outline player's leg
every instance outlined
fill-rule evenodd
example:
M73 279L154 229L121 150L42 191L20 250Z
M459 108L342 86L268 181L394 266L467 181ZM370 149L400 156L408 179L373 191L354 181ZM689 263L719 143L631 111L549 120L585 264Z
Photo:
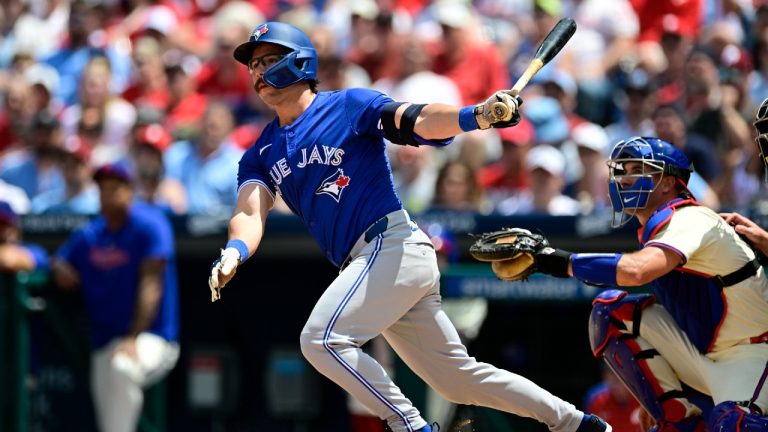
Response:
M706 378L710 384L716 405L708 419L709 430L739 430L747 432L763 432L768 431L768 375L768 343L738 345L716 352L710 353L708 357L713 360L706 369Z
M112 342L103 349L95 351L92 356L91 386L96 412L97 423L101 432L134 432L141 411L143 400L143 392L139 384L135 383L134 372L129 369L121 358L112 355L116 342Z
M703 430L704 424L700 408L688 399L681 381L699 391L708 392L702 373L703 364L706 360L697 350L663 307L654 304L652 296L644 294L627 295L625 291L609 290L602 293L596 298L590 320L590 340L594 354L603 358L615 373L630 390L638 401L657 422L659 430Z
M398 354L409 367L445 398L455 403L484 406L539 420L554 431L576 431L584 418L584 414L569 403L553 395L526 378L478 361L469 356L453 325L441 308L441 300L437 288L425 297L395 324L385 331L384 335Z
M316 304L301 334L302 353L317 370L341 386L380 418L387 420L396 432L418 430L426 425L419 412L392 381L380 364L359 348L394 323L435 285L439 276L433 250L427 237L419 231L413 231L404 214L390 215L390 226L386 233L360 248L353 248L355 258L326 290Z

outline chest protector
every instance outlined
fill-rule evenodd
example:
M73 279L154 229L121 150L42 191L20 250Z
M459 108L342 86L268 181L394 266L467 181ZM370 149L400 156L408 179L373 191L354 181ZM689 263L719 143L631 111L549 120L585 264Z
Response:
M653 291L657 299L673 317L676 322L687 335L696 348L703 354L710 351L715 340L720 325L725 316L726 306L723 288L716 277L688 272L679 267L652 282ZM692 199L678 199L670 202L652 215L645 226L638 231L639 242L643 247L657 232L669 223L677 208L700 204Z

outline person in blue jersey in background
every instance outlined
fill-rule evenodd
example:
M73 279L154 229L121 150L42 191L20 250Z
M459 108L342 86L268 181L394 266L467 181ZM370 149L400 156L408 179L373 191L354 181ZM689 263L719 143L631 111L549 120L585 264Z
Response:
M20 226L20 218L8 203L4 201L0 201L0 273L15 273L23 271L33 271L37 270L46 271L49 267L49 261L47 252L41 246L29 243L22 242Z
M494 127L511 127L517 125L519 99L501 90L475 106L460 107L442 104L413 104L397 102L379 92L359 88L328 92L317 92L317 54L308 37L300 30L282 22L268 22L257 27L246 42L235 48L234 59L250 68L254 91L278 114L239 162L237 206L229 222L228 242L212 266L209 282L213 301L220 299L220 290L235 274L237 267L256 251L264 233L266 219L277 193L305 224L327 257L341 272L318 300L301 333L300 344L304 356L320 372L346 390L396 432L435 431L373 358L361 351L360 346L381 333L407 365L446 399L458 403L484 406L536 419L554 431L610 431L611 427L596 416L587 415L527 379L471 358L441 306L437 260L430 239L409 217L395 192L389 162L385 152L385 138L394 144L446 146L461 132ZM498 117L491 105L501 103L507 115Z
M143 389L166 376L175 365L179 354L178 337L179 327L177 281L174 240L171 225L159 209L133 202L132 176L122 165L110 164L95 170L94 179L98 183L101 206L100 216L72 234L57 252L52 264L54 280L63 289L81 288L88 314L92 350L91 365L91 388L100 432L132 432L136 430L143 403Z

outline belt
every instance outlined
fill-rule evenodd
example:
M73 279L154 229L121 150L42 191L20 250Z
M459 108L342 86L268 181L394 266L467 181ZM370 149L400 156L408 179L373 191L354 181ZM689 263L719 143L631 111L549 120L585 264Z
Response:
M364 240L367 244L376 237L386 231L388 227L388 220L387 216L384 216L369 227L365 232L364 236ZM352 257L350 254L340 266L340 271L342 271L350 264Z
M386 215L373 224L366 230L364 238L365 242L368 243L381 233L385 232L388 227L388 219Z

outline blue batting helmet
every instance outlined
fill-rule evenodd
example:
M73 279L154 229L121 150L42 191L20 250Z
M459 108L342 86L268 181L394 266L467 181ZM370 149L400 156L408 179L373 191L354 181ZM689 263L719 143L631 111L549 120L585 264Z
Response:
M644 209L647 204L648 198L658 185L652 178L656 175L669 175L677 178L683 185L687 185L692 169L688 158L678 149L666 141L652 137L632 137L617 143L611 152L610 157L607 163L609 167L609 194L614 212L613 226L617 227L623 225L631 219L638 209ZM642 172L626 172L625 163L636 162L641 164ZM631 177L634 181L628 186L621 181ZM617 215L621 215L617 223ZM629 214L625 210L632 210Z
M318 59L316 51L307 35L299 29L291 25L284 23L271 21L261 25L254 29L248 41L238 46L234 51L233 56L239 62L245 65L249 64L254 50L259 43L272 43L292 50L287 55L264 71L263 78L266 83L275 88L284 88L303 80L312 80L316 79L318 64Z

